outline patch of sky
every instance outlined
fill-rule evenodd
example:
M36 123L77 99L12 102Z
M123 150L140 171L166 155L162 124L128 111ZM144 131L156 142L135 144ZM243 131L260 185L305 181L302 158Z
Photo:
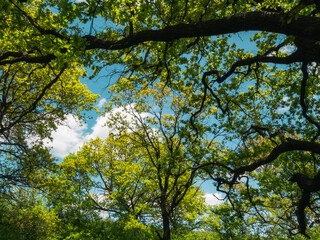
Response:
M109 130L105 125L108 118L108 113L101 115L93 111L85 113L90 118L84 123L80 122L72 116L68 116L64 125L59 126L52 136L54 141L46 143L53 148L52 152L57 158L62 158L72 152L76 152L83 143L91 138L99 137L102 138L106 138ZM103 65L103 63L95 63L101 66L101 70L93 80L87 77L81 79L82 83L87 85L90 90L94 93L101 95L101 97L96 104L96 107L101 110L112 96L108 92L108 86L117 82L123 70L123 66L118 65L108 66ZM95 18L91 18L86 24L79 24L79 18L74 22L74 26L79 25L82 31L82 34L93 34L97 32L102 32L107 27L116 27L99 16ZM254 54L258 52L255 43L250 41L250 40L256 32L251 31L247 32L243 32L231 35L231 37L228 41L237 45L237 48L244 49ZM213 187L211 182L199 183L206 194L206 198L209 203L213 203L217 200L211 193L214 188ZM248 88L256 83L252 81L241 86L238 90L241 91L246 91ZM282 51L290 53L295 50L288 45L286 48L281 49ZM93 73L91 69L87 69L88 75L90 77ZM86 1L76 0L77 4ZM165 113L171 113L168 108ZM181 66L182 72L186 67Z

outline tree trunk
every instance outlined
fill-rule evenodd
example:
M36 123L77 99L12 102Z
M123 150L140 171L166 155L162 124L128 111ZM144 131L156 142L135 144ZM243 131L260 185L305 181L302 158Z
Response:
M170 224L169 215L166 210L165 208L164 211L162 211L163 228L163 238L161 239L165 240L169 240L171 239L170 232Z

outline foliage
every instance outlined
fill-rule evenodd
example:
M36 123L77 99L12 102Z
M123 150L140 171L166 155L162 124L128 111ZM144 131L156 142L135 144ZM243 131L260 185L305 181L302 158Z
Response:
M42 183L43 176L51 176L47 169L55 167L54 161L42 142L69 113L80 114L81 110L91 109L95 98L78 80L82 73L81 66L93 68L93 77L107 66L122 66L118 83L112 87L113 98L111 106L121 107L134 113L135 122L131 123L128 119L115 116L110 123L117 128L115 137L133 138L144 151L141 153L148 167L159 173L158 178L149 188L158 189L164 197L155 201L162 209L162 214L169 210L172 218L187 218L187 215L173 215L189 190L193 188L196 177L209 178L234 206L239 206L245 220L252 221L267 232L275 226L285 234L311 235L312 219L320 217L318 210L320 135L319 111L320 107L319 69L320 55L319 15L320 7L318 1L261 0L213 1L202 0L192 1L140 1L118 0L114 1L34 0L3 0L0 4L0 67L1 81L0 130L1 148L0 183L4 193L14 185L24 184L35 185ZM78 172L89 185L76 194L83 197L95 183L84 171ZM167 186L177 182L179 194L171 196ZM123 178L119 185L129 180Z
M78 200L73 198L70 202L74 207L78 201L82 206L77 206L74 210L81 211L81 215L90 216L86 209L91 208L96 209L103 212L107 212L111 219L117 219L117 224L123 225L125 230L137 234L136 238L132 235L132 239L136 239L139 235L138 229L148 234L155 233L155 229L162 228L160 222L163 217L162 200L169 206L167 219L171 222L173 229L193 228L194 222L197 218L205 209L203 202L203 198L198 188L190 186L183 193L184 184L188 183L190 177L186 166L184 169L185 173L181 172L175 179L173 173L164 171L171 165L166 165L165 158L161 158L157 160L157 166L154 165L153 155L149 155L148 149L144 148L134 134L127 133L127 134L117 137L111 135L105 140L98 139L92 140L85 145L78 151L76 156L68 156L61 165L69 174L64 177L74 184L75 188L68 187L69 193L76 194L81 198ZM163 190L162 181L167 181L166 199L161 198ZM163 156L167 152L166 147L163 143L159 143L159 150ZM78 176L80 181L75 180L72 176ZM85 205L86 200L91 201L91 204ZM161 168L155 168L160 164ZM80 189L84 190L79 194ZM177 191L175 188L182 189ZM63 203L60 198L59 202Z
M33 174L39 171L54 167L54 160L44 146L44 140L51 137L51 132L56 129L57 125L62 123L70 113L79 116L83 115L81 111L92 109L93 103L97 97L90 92L87 87L81 84L79 78L82 74L83 70L74 65L62 68L60 71L56 70L57 66L51 65L35 65L31 68L23 64L6 66L0 68L1 87L1 112L0 116L1 120L0 132L1 144L0 152L1 156L1 174L0 183L3 188L22 183L30 182L33 177L39 178Z
M197 231L188 231L187 233L183 234L181 234L181 232L174 234L173 233L172 239L177 240L183 240L181 239L190 240L196 239L199 240L210 240L219 239L219 236L216 234L211 232Z
M41 240L48 239L51 237L58 236L59 220L54 211L49 210L39 195L39 193L35 191L22 188L15 188L15 191L11 195L10 199L1 199L0 206L1 220L0 239L37 239Z

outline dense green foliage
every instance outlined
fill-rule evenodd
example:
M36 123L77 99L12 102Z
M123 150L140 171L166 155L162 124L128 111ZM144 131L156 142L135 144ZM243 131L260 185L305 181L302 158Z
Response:
M189 238L256 239L317 238L319 230L320 152L320 92L319 73L320 51L320 3L316 0L258 0L200 0L194 1L132 0L1 0L0 5L0 230L5 239L169 239ZM55 129L71 115L84 120L84 111L93 110L97 97L79 81L92 69L91 79L103 72L116 77L118 81L109 88L110 98L104 109L111 116L106 124L111 129L106 139L91 139L78 151L59 161L52 156L45 144ZM224 198L224 204L211 208L204 203L204 195L196 184L199 179L210 180ZM101 213L109 215L102 220Z

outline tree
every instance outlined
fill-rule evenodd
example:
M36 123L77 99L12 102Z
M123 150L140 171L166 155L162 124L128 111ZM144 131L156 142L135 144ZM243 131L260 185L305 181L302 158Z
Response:
M1 198L0 203L0 239L39 239L39 240L53 238L60 235L58 230L59 226L59 218L55 214L55 212L51 211L46 207L44 199L40 197L39 192L30 189L19 187L15 187L13 194L6 198Z
M118 107L121 111L110 115L108 125L117 130L113 134L120 137L127 134L130 139L134 142L136 147L143 150L146 154L144 166L150 171L147 174L150 184L149 188L154 192L152 202L155 206L157 213L161 214L163 235L158 234L160 239L170 239L171 235L171 229L176 230L181 229L181 225L188 226L187 222L192 222L197 221L198 214L201 213L200 206L205 207L202 202L204 200L198 195L199 187L195 187L195 182L200 178L199 166L208 162L212 153L210 150L216 148L214 141L207 140L204 135L205 127L198 126L197 133L189 133L190 123L188 118L189 104L190 100L186 96L192 95L194 88L191 86L177 86L177 90L171 89L164 83L155 82L154 84L148 83L142 84L140 88L136 88L134 83L126 78L121 78L116 85L111 86L111 92L114 97L111 101L112 105L107 107L111 108ZM203 120L207 114L203 114L202 116ZM192 123L194 127L196 123Z
M68 205L73 207L76 212L82 211L81 216L90 216L88 210L95 209L101 212L112 220L116 220L119 224L123 225L126 230L133 228L140 233L139 238L144 231L150 232L155 228L164 228L168 226L176 231L181 229L182 231L188 221L190 227L197 218L199 213L204 212L203 198L198 188L189 183L189 173L192 169L186 166L175 175L171 165L165 162L164 157L157 159L157 166L155 167L154 159L151 159L145 148L139 144L139 139L131 134L118 137L110 136L104 141L98 138L89 142L78 151L76 156L66 158L62 166L69 169L70 173L64 177L73 182L77 182L76 186L68 192L63 191L56 196L71 196L75 194L80 199L74 199L70 201L56 201L62 205L62 209L66 209ZM159 239L170 239L170 232L161 236L159 232ZM81 182L72 180L71 175L78 176ZM162 145L160 152L165 156L165 147ZM158 222L165 217L162 224ZM163 190L165 181L167 186ZM82 188L82 193L78 193ZM87 201L92 200L91 204Z
M152 86L145 86L133 94L131 82L126 79L121 79L116 86L111 88L114 97L111 108L117 106L118 110L110 114L108 125L112 131L109 136L104 142L100 139L92 140L84 146L77 154L77 158L66 162L65 165L78 165L81 170L77 171L85 174L80 179L90 179L84 183L86 187L91 186L102 194L105 199L101 200L93 195L92 199L99 209L111 213L115 217L137 220L146 225L156 226L159 239L171 239L171 231L176 231L197 228L196 222L199 215L205 211L204 199L200 190L194 183L199 179L198 166L204 163L208 154L215 143L202 139L200 140L192 134L187 132L189 121L184 119L187 105L184 101L184 96L192 93L192 87L186 88L183 93L172 91L163 84L156 83ZM165 97L169 97L170 101Z
M307 224L305 219L309 219L311 226L316 224L318 212L317 208L318 192L313 192L312 205L307 202L310 201L305 199L311 196L307 189L302 192L299 185L308 186L310 181L308 176L317 175L317 168L315 164L317 159L309 153L305 152L292 152L287 154L283 154L278 157L276 161L269 165L263 166L257 171L250 173L246 176L244 176L235 189L232 197L234 206L239 212L247 216L247 219L243 219L243 222L251 223L254 228L259 229L260 234L271 236L285 236L286 234L295 235L295 230L298 228L306 230ZM270 147L270 143L262 138L261 140L250 144L261 151L258 155L264 156L264 151ZM237 153L245 159L251 157L246 148L241 150L241 147ZM308 209L302 204L308 204ZM304 178L302 184L300 177ZM294 183L297 180L298 184ZM290 161L294 159L297 161Z
M14 63L8 62L0 65L0 185L2 190L1 194L8 192L13 186L26 185L32 186L36 185L36 181L44 177L46 171L52 172L55 166L55 160L44 145L44 140L50 139L52 131L56 129L58 124L62 124L68 115L72 114L80 119L84 119L82 111L93 109L93 104L98 96L91 93L86 86L80 83L80 77L85 75L84 69L75 62L69 63L63 62L35 63L31 65L21 62ZM7 10L12 9L6 1L1 3L1 24L0 58L2 60L17 56L12 50L16 47L23 49L23 45L37 49L37 40L31 43L27 37L29 33L23 19L18 16L6 16ZM26 36L19 36L20 27L25 28ZM33 51L29 52L23 52L23 55L27 55Z
M227 203L222 204L217 206L212 207L211 212L207 218L208 220L208 224L209 229L213 232L217 232L221 237L221 239L246 239L246 236L251 236L248 226L244 224L243 217L240 213L234 211L231 205Z
M314 186L319 182L318 166L320 149L319 96L318 78L319 48L319 1L313 0L289 1L254 1L248 0L226 1L140 1L133 4L126 1L90 1L82 2L51 0L28 1L24 3L7 0L1 2L3 26L0 31L2 53L0 59L0 65L23 63L31 67L37 64L54 63L60 66L67 62L77 62L86 66L91 66L96 74L105 66L120 64L124 66L122 73L133 85L133 89L138 89L146 83L159 82L167 84L172 89L179 90L181 86L194 86L195 92L189 97L190 131L198 132L200 126L207 125L206 131L215 136L219 134L223 147L221 151L211 163L211 168L206 163L205 168L221 190L223 185L228 186L227 197L231 198L233 189L242 180L268 166L281 162L280 157L287 156L287 161L304 165L304 159L295 159L291 152L305 152L314 158L314 168L307 172L291 172L293 184L297 184L303 196L311 201L300 201L299 216L309 206L317 205L312 199L319 189ZM242 35L247 44L245 50L233 43L238 34L244 31L255 31ZM218 109L212 113L213 120L209 122L201 120L201 113L208 111L214 107ZM299 233L306 234L307 226L299 221ZM253 140L265 140L266 145L256 145ZM301 184L301 179L307 179L310 184L306 186ZM287 171L282 163L280 164L281 171ZM245 151L237 149L243 144ZM83 28L84 24L88 24L89 28ZM16 42L11 39L24 39Z
M109 234L114 235L114 239L149 239L152 234L150 228L146 222L150 213L151 195L151 190L148 185L148 171L143 164L143 150L135 146L129 139L125 138L118 139L111 136L104 140L99 138L89 141L78 151L76 155L71 155L65 158L61 166L68 174L60 176L75 187L62 190L68 200L71 197L69 202L57 200L56 203L61 203L62 210L69 205L73 206L73 211L81 211L80 215L84 218L92 216L94 212L102 217L104 222L110 224L111 228ZM74 176L77 176L78 181L74 181Z
M57 163L59 171L46 178L42 187L41 188L43 192L42 195L46 200L48 208L51 209L59 220L59 239L115 239L110 235L115 235L122 227L116 226L113 222L101 218L101 210L97 211L96 204L92 201L91 197L93 193L89 191L93 189L97 186L93 183L96 176L91 175L93 170L89 168L88 162L85 161L74 154L71 154L63 159L63 162Z

